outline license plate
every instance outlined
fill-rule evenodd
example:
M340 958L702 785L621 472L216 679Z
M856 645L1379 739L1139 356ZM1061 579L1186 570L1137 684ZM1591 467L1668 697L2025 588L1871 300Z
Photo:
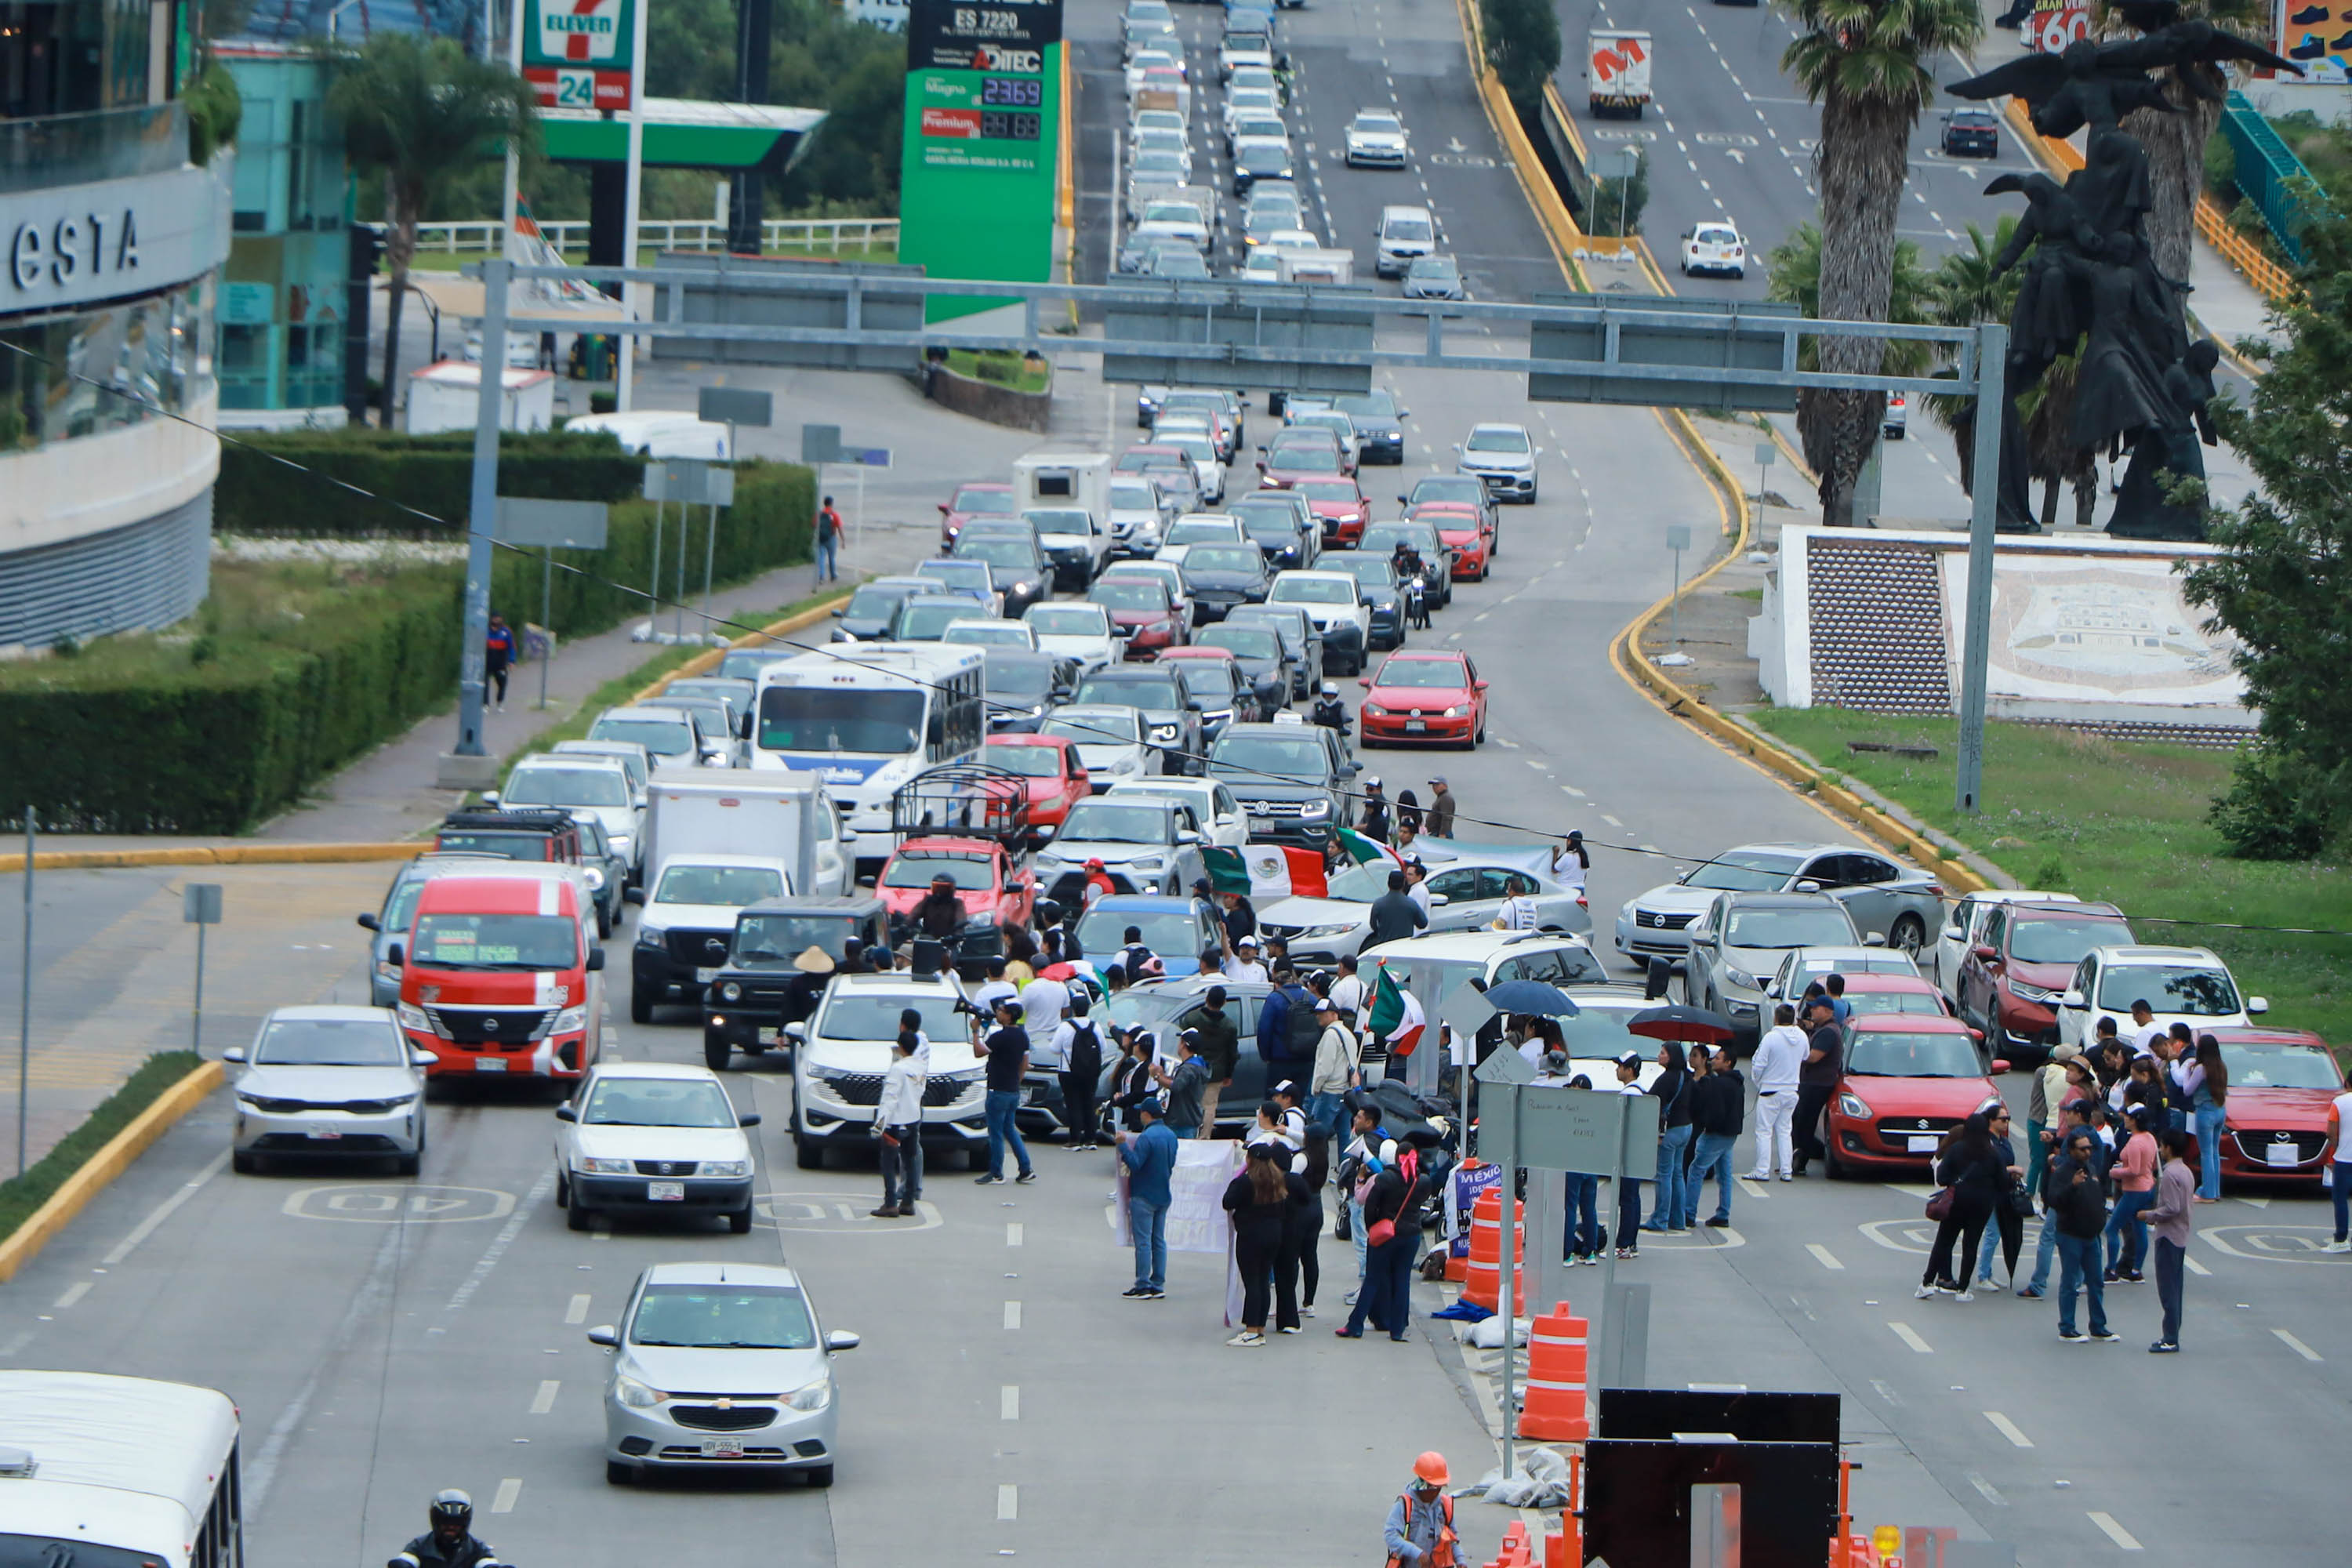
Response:
M2293 1167L2298 1164L2298 1145L2294 1143L2273 1143L2265 1147L2266 1163L2273 1167Z
M649 1182L647 1188L648 1201L682 1201L685 1194L683 1184L679 1182Z
M306 1137L315 1140L340 1140L344 1134L339 1130L328 1128L314 1128L306 1130Z
M759 1043L765 1045L775 1044L779 1038L779 1029L774 1026L761 1026L756 1033Z
M1408 721L1405 726L1407 732L1417 732L1425 731L1427 727L1426 722L1422 721Z
M1271 831L1276 826L1278 819L1271 817L1253 816L1249 819L1249 827L1252 832Z
M1908 1151L1915 1153L1934 1153L1940 1146L1942 1140L1940 1135L1931 1134L1914 1134L1907 1139Z
M698 967L696 971L696 980L698 984L708 984L714 981L719 973L718 967Z
M744 1443L739 1438L705 1438L699 1447L702 1455L705 1458L741 1458L744 1453Z
M508 1063L503 1058L484 1056L477 1058L475 1071L486 1073L505 1073L508 1069Z

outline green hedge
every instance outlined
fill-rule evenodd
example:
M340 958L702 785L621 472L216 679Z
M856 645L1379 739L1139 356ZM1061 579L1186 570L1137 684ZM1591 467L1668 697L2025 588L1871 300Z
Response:
M318 780L449 703L456 685L462 604L459 571L439 566L381 575L305 598L301 612L260 616L253 626L191 638L107 638L79 655L0 665L0 756L9 757L7 816L28 801L47 824L67 831L124 833L236 834L295 803ZM814 477L796 465L740 464L735 506L721 514L715 574L724 584L810 558ZM644 612L643 588L652 550L653 507L635 500L614 506L606 551L556 552L594 575L555 574L553 627L562 637L589 636ZM493 605L515 623L540 619L541 570L537 556L500 550L493 565ZM689 532L689 603L700 589L702 522L698 515ZM674 507L662 541L665 563L675 563L678 529Z
M243 535L445 537L462 531L470 506L473 435L464 431L414 437L396 432L353 428L335 431L254 433L223 444L221 468L215 492L215 528L220 532ZM618 502L639 495L645 459L625 452L611 435L569 436L551 432L502 437L499 487L501 494L545 499ZM438 527L390 502L401 502L447 522Z

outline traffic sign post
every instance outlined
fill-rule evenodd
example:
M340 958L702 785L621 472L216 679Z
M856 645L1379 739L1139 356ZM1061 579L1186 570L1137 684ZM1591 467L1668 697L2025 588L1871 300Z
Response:
M1778 457L1776 446L1769 442L1759 442L1754 448L1755 458L1759 473L1758 495L1759 520L1767 490L1767 476L1769 469L1776 464Z
M221 921L223 886L216 884L187 884L184 889L184 922L196 925L196 953L192 1019L191 1051L201 1055L201 1023L206 927Z
M498 500L494 536L503 542L542 550L542 626L549 641L541 659L539 710L548 707L548 668L554 652L551 622L551 549L603 550L606 544L609 510L605 503L551 500L500 496Z
M1692 545L1691 527L1686 523L1670 523L1666 530L1666 542L1675 558L1674 584L1670 626L1672 643L1678 650L1683 641L1679 634L1679 603L1682 557Z

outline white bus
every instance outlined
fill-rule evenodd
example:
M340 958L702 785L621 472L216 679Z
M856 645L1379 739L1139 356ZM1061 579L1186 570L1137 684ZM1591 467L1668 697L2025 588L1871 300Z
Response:
M876 841L877 852L887 853L893 793L917 773L939 763L976 760L987 732L982 649L923 642L844 645L841 653L808 653L767 666L760 675L751 754L752 767L813 772L824 780L855 830L886 836Z
M227 1395L188 1384L79 1372L0 1371L0 1564L14 1568L70 1563L73 1568L243 1568L237 1410Z

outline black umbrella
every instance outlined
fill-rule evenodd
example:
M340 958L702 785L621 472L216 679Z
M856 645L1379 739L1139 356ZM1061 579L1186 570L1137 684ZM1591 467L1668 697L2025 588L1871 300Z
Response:
M1667 1041L1717 1044L1730 1038L1736 1031L1732 1022L1718 1013L1691 1005L1675 1004L1653 1007L1634 1016L1625 1026L1631 1034Z

